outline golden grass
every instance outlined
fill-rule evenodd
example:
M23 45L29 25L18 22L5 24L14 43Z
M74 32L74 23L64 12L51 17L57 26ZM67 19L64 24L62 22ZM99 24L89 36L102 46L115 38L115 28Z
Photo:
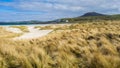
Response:
M65 25L67 24L60 25L62 24L53 24L53 25L41 26L35 26L35 28L37 28L41 30L54 30L52 29L57 30L58 30L61 29L59 30L69 29L70 24Z
M77 24L73 24L71 25L73 29L68 29L60 30L60 29L55 31L44 37L36 39L26 40L17 40L15 41L7 39L0 39L0 68L120 68L120 25L119 21L108 21L104 22L100 22L96 23L92 22L93 23Z
M9 27L16 28L17 28L24 32L29 32L28 27L26 26L11 26Z

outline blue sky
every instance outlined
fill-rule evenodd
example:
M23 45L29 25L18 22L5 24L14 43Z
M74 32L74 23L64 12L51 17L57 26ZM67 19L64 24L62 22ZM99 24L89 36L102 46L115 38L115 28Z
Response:
M74 17L82 15L84 13L93 11L102 13L107 14L120 14L120 1L118 0L0 0L0 21L20 21L37 20L44 21L48 20L52 20L60 18L70 17Z

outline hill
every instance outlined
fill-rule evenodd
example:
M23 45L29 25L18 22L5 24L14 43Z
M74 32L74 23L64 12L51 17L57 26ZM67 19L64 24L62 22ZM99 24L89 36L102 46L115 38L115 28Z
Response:
M98 13L93 12L91 13L87 13L81 16L73 18L65 18L59 19L61 20L57 23L66 23L64 22L69 23L73 23L78 22L76 23L81 22L87 22L100 21L110 21L108 20L113 21L120 20L120 14L112 15L106 15ZM66 22L67 21L69 22Z
M96 12L87 12L89 13L85 13L85 14L80 17L83 17L94 16L107 16L105 14L101 14Z

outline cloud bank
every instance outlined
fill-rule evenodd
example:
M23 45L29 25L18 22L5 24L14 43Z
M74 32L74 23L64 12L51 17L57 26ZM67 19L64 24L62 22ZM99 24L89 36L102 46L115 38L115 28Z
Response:
M13 21L30 20L51 20L59 18L68 17L74 17L79 16L84 13L92 11L94 11L107 14L116 14L120 13L120 1L118 0L7 0L3 1L0 1L0 21Z

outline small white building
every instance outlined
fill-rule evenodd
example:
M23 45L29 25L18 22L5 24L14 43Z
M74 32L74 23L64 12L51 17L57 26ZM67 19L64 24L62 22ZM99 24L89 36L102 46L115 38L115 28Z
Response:
M69 22L69 20L64 21L67 22Z

